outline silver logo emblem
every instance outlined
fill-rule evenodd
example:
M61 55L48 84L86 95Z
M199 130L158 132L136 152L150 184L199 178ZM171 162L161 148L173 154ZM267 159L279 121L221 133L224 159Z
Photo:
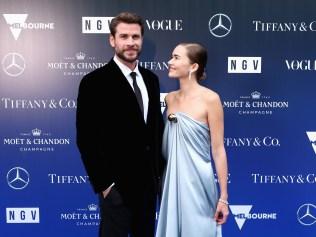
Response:
M29 173L24 168L18 167L13 167L7 174L7 182L10 187L16 190L20 190L25 188L28 185L29 181Z
M316 222L316 206L312 204L304 204L300 206L297 212L297 218L299 222L303 225L307 226L312 225Z
M25 63L25 61L22 55L18 53L12 52L14 53L9 53L3 58L2 63L2 67L5 73L10 76L15 77L16 77L22 74L26 66Z
M216 37L220 37L218 38L224 37L229 34L230 30L231 32L232 24L231 20L227 15L220 13L218 13L211 17L209 21L209 27L210 33Z
M26 20L28 16L28 14L3 14L4 17L6 21L10 28L11 32L14 37L15 41L16 40L18 39L20 34L22 30L22 27Z
M306 131L306 133L312 145L313 149L316 155L316 132L314 131Z

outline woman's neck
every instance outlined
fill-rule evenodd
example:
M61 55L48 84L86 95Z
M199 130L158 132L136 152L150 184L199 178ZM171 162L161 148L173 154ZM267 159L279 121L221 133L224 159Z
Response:
M184 97L189 96L195 94L196 91L200 86L194 77L190 81L189 78L182 78L184 79L180 79L180 84L179 95Z

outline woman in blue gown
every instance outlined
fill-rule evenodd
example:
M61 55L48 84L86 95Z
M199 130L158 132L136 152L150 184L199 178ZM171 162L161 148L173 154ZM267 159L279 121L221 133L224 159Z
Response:
M169 65L169 77L179 79L180 89L169 93L165 98L167 109L166 113L168 118L166 122L163 139L163 154L167 161L160 209L156 233L156 237L222 237L221 226L225 222L229 213L228 207L227 176L227 160L224 143L223 109L219 95L213 91L199 84L200 80L206 76L204 72L207 60L207 53L204 47L195 43L181 43L174 50ZM214 163L219 185L215 182L213 164Z

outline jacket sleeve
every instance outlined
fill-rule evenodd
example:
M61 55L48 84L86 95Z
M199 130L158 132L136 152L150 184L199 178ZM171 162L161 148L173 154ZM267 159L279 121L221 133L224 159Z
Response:
M76 121L76 137L77 145L81 154L81 158L93 188L96 193L99 193L104 190L112 184L113 180L107 164L106 155L104 151L102 129L100 129L101 122L100 110L99 106L97 104L98 98L97 87L93 81L89 77L85 76L80 83L77 100ZM107 121L102 121L104 124Z

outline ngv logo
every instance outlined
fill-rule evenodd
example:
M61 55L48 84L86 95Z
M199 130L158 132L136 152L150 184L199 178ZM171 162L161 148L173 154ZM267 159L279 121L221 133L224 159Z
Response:
M228 73L261 73L261 57L228 57Z
M110 31L109 27L111 20L115 17L82 17L82 33L86 34L89 33L110 33Z
M306 133L308 137L310 142L311 142L313 149L316 155L316 132L314 131L307 131Z
M40 223L39 208L37 207L28 208L24 207L26 208L6 208L6 222L9 223Z

